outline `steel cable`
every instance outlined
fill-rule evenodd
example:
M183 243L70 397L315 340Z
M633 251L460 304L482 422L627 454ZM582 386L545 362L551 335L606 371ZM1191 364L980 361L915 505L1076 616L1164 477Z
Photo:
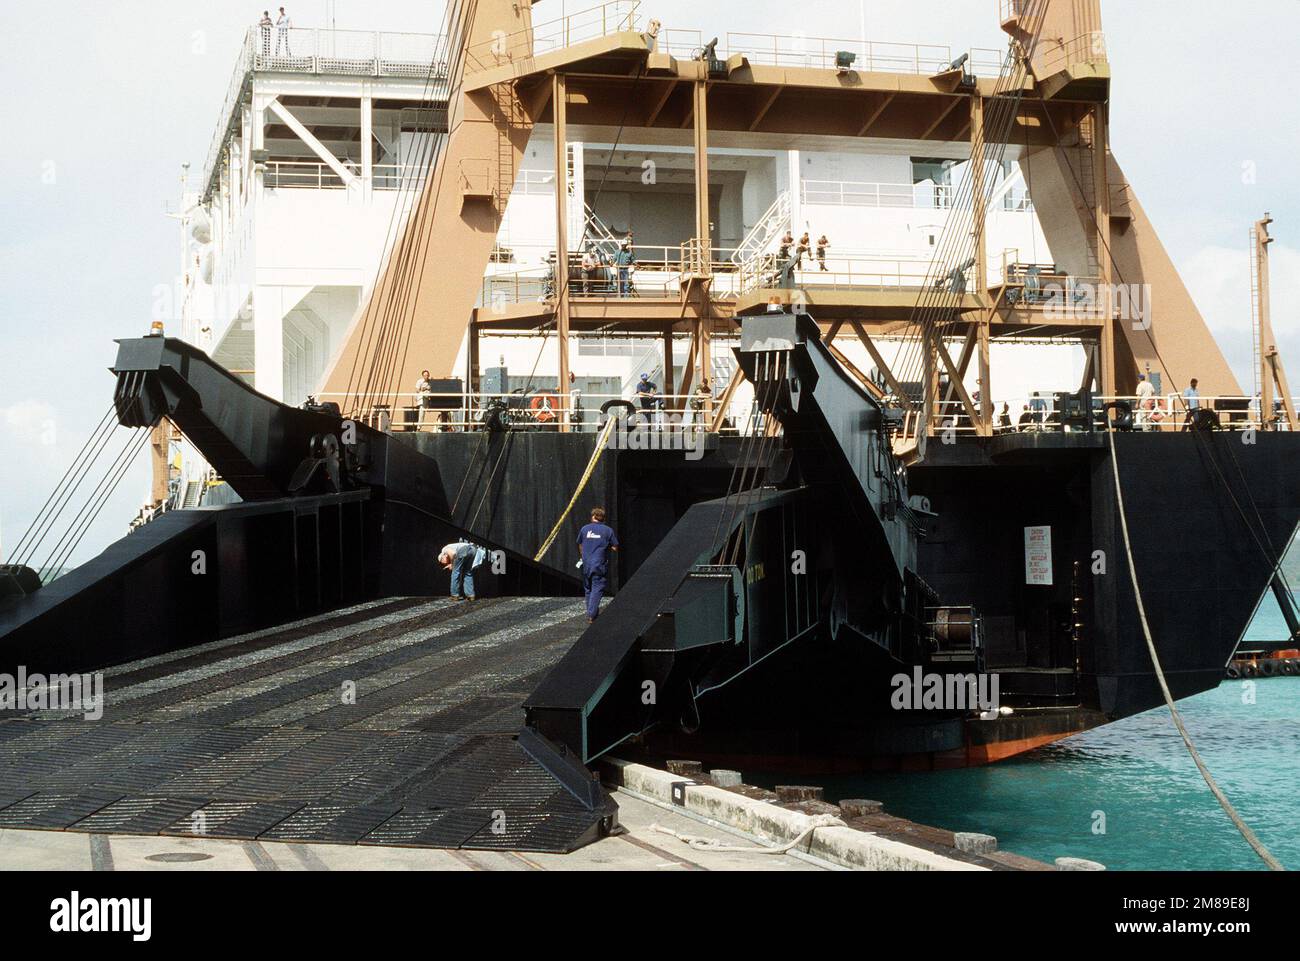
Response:
M51 523L57 520L57 514L62 510L66 500L60 500L60 492L71 479L88 451L99 437L107 431L112 431L107 425L115 413L115 407L111 404L104 416L93 430L72 462L11 553L12 563L19 564L24 550L40 528L44 526L47 513Z
M1200 756L1187 730L1168 686L1150 628L1132 554L1132 548L1119 473L1114 431L1108 431L1118 510L1128 563L1129 571L1147 649L1166 704L1176 727L1187 749L1206 784L1246 841L1271 870L1284 871L1284 867L1263 844L1241 817L1217 783Z

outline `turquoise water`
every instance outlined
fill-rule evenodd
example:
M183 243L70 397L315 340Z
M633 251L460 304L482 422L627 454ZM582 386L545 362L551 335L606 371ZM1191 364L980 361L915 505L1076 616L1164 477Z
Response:
M1275 597L1270 593L1266 595L1245 635L1245 640L1262 641L1275 641L1287 639L1289 633L1285 621ZM1300 594L1293 594L1300 602ZM1293 587L1295 583L1294 577L1290 582Z
M861 796L883 801L888 813L952 830L988 833L999 837L1000 848L1049 862L1062 855L1097 860L1113 870L1252 870L1264 867L1211 795L1190 758L1165 708L1088 732L1009 761L982 768L926 773L856 775L826 781L828 800ZM1207 766L1239 812L1274 854L1289 868L1300 869L1300 677L1263 680L1253 685L1254 703L1249 703L1247 682L1225 682L1217 690L1180 702L1179 709ZM1105 814L1104 834L1094 832L1097 811Z

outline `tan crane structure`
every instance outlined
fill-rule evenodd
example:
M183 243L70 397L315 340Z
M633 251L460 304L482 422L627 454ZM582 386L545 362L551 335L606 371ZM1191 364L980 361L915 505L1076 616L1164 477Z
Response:
M1269 246L1274 242L1268 231L1273 219L1266 213L1264 218L1256 222L1251 232L1252 248L1252 298L1254 313L1256 358L1258 369L1260 418L1265 429L1279 429L1283 423L1290 432L1300 430L1294 402L1272 329L1269 257ZM1277 401L1281 404L1282 410L1279 416Z
M815 58L799 65L766 62L742 49L692 58L660 44L658 22L642 20L639 3L612 3L543 23L543 0L479 0L462 28L465 39L451 82L449 134L384 272L324 377L321 394L349 397L352 413L365 413L365 398L408 390L431 360L452 376L467 338L471 382L477 377L480 335L507 331L555 334L558 339L560 384L568 383L570 340L598 330L664 339L669 386L682 396L710 372L713 338L734 333L738 317L763 310L773 301L805 305L832 344L840 336L860 340L895 393L901 390L876 341L905 334L913 323L923 282L883 285L810 282L791 288L760 272L719 290L718 272L738 270L715 256L711 233L709 147L882 141L969 146L975 182L981 184L991 130L986 116L1007 90L997 80L969 75L959 63L933 73ZM974 280L952 300L956 318L947 337L963 345L955 357L937 336L926 345L930 380L944 372L979 434L993 433L991 343L1028 334L1077 340L1090 354L1086 381L1102 396L1132 395L1141 369L1158 371L1171 386L1197 378L1207 395L1239 395L1242 391L1154 229L1109 142L1110 77L1099 0L1002 0L1002 23L1025 70L1008 139L1020 150L1029 193L1057 262L1055 272L1096 292L1083 306L1045 304L1025 295L1025 266L1008 262L993 280L985 236L986 198L974 191ZM681 290L631 299L582 291L569 281L579 239L569 235L565 190L556 189L555 284L543 299L485 304L483 279L531 132L545 125L554 136L554 183L569 183L566 143L574 131L613 143L625 129L641 143L689 146L694 152L695 236L683 238L676 266ZM673 337L690 337L688 370L673 371ZM979 407L960 384L975 363L983 388ZM397 362L375 363L384 325ZM930 391L918 423L936 426L936 392Z

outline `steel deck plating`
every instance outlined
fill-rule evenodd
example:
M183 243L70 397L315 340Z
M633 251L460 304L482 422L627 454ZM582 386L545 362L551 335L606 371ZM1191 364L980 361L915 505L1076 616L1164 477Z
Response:
M98 723L62 710L0 715L0 827L120 834L146 834L485 850L567 852L595 834L600 816L586 809L516 744L524 698L577 638L586 621L570 599L521 599L458 604L448 600L395 600L373 603L279 628L133 663L104 672L105 711Z

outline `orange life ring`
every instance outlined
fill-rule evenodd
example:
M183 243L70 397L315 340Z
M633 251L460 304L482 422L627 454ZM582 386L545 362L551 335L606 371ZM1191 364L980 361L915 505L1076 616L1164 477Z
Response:
M539 393L530 399L530 409L534 412L536 421L540 423L550 423L556 419L554 407L551 401L552 396L558 399L558 395L546 393Z

